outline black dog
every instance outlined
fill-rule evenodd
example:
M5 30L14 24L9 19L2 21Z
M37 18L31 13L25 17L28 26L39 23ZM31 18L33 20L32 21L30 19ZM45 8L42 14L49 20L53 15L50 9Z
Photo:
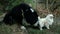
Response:
M32 7L29 6L28 4L22 3L20 5L15 6L14 8L12 8L12 10L6 14L6 16L4 18L3 22L5 22L5 24L10 24L11 25L13 24L13 21L16 21L19 25L22 25L22 19L23 19L23 15L24 15L24 17L27 22L28 23L32 25L35 24L38 21L38 16L36 12L34 9L32 9ZM23 14L23 15L22 14Z

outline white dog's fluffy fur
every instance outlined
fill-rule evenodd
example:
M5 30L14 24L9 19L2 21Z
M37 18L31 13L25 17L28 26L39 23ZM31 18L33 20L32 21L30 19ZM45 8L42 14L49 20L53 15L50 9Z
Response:
M39 25L40 30L44 30L41 28L44 26L48 28L46 29L50 29L49 26L50 25L54 24L53 23L53 14L49 14L44 18L40 18L40 16L38 17L38 21L35 25L36 27L38 23Z

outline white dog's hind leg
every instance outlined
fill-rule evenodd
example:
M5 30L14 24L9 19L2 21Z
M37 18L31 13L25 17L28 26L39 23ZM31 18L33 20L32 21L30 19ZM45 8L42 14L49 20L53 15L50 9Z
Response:
M36 26L39 24L40 20L40 16L38 16L38 21L33 25Z

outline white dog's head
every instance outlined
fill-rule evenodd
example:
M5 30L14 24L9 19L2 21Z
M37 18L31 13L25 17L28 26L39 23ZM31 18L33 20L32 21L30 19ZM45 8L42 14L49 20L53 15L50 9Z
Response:
M49 14L45 17L48 19L53 19L54 15L53 17L53 14Z
M48 22L51 26L53 22L53 16L54 18L53 14L48 14L46 17L46 19L50 22Z

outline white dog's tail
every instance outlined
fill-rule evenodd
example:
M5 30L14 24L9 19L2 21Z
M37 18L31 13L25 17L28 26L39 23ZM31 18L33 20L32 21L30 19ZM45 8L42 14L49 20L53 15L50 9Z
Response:
M33 25L36 26L38 25L40 20L40 16L38 16L38 21Z

